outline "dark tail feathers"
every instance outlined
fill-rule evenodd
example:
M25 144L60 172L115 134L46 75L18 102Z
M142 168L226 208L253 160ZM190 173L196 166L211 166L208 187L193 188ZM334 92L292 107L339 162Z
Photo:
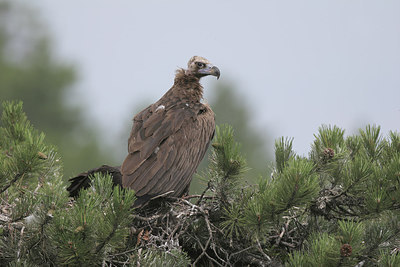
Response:
M71 183L67 190L69 193L70 197L77 197L81 189L85 189L89 187L90 187L91 181L90 175L91 176L92 176L96 173L109 174L112 176L114 185L121 185L122 183L122 175L120 171L120 166L113 167L106 165L102 165L101 167L90 170L79 174L75 177L68 179Z

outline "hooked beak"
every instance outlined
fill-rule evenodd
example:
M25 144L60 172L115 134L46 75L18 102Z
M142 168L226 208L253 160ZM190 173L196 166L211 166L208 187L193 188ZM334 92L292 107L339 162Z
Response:
M220 76L220 71L217 67L210 64L207 64L205 68L199 70L198 72L204 76L210 75L215 76L216 76L218 80Z

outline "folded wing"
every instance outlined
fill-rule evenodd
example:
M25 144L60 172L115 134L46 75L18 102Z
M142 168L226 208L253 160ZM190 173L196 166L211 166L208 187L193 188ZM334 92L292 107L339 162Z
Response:
M172 105L167 107L154 104L135 116L134 123L129 140L128 149L129 153L121 167L123 187L128 187L134 189L138 198L142 197L148 199L172 191L172 196L181 196L188 191L191 179L206 151L213 136L215 127L214 114L208 105L200 103L189 103L191 104Z

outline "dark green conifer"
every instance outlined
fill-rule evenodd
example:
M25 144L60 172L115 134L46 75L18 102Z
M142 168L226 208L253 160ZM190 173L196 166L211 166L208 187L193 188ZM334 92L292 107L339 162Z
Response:
M399 266L400 259L400 134L394 131L383 137L378 126L368 126L357 135L346 136L345 131L336 126L322 126L316 135L308 157L297 156L292 148L293 138L279 138L275 144L276 160L272 174L263 176L257 185L246 184L247 167L245 158L241 155L240 146L235 140L233 128L225 124L217 128L208 169L202 175L208 186L202 194L180 198L163 199L139 210L133 210L134 192L113 185L110 175L93 175L91 188L81 191L77 199L68 198L62 178L61 162L54 147L46 144L44 134L33 129L22 110L22 103L4 102L2 121L0 131L0 263L5 266L129 266L362 266Z

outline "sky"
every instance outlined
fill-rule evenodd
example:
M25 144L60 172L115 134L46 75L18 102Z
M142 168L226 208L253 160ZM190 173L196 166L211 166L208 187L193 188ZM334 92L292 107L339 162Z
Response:
M316 132L322 124L336 125L345 129L347 134L354 134L357 128L369 124L381 125L384 136L391 130L399 131L400 111L400 1L343 0L339 1L225 1L177 1L104 1L100 0L70 1L39 0L35 1L21 0L35 7L48 27L58 56L76 64L80 75L73 97L87 105L89 117L103 129L103 138L114 140L122 129L129 129L134 110L156 101L172 86L175 70L179 67L185 67L189 58L196 54L205 57L221 69L221 77L218 81L210 77L202 80L207 98L212 99L217 83L224 82L233 84L243 97L243 101L251 106L252 122L259 131L275 139L281 136L294 137L294 148L298 154L307 155Z

